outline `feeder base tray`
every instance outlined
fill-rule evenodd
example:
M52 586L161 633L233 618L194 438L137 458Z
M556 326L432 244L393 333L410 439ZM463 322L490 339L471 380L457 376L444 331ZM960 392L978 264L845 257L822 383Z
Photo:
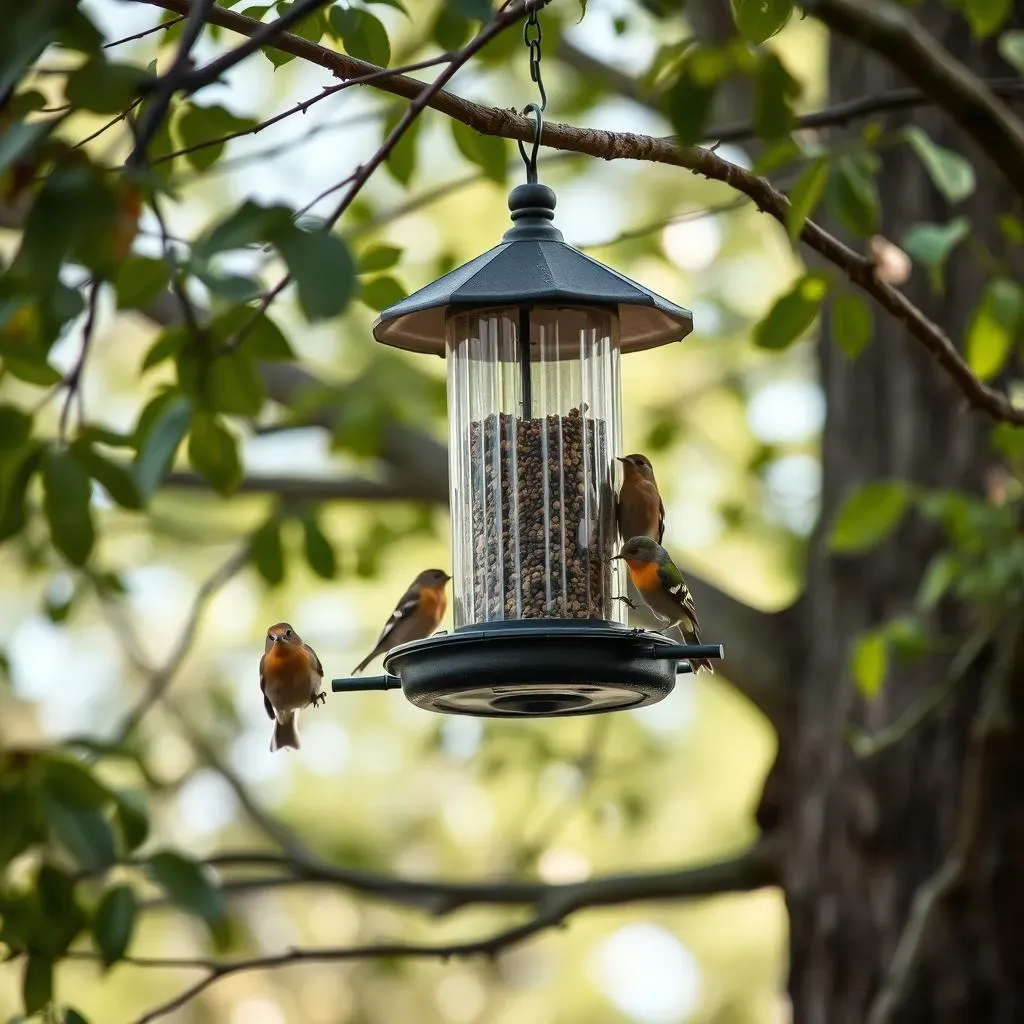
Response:
M602 621L544 619L473 625L394 648L383 660L387 676L355 681L334 680L334 691L401 688L406 698L419 707L433 712L487 717L563 717L637 708L657 703L673 691L677 672L689 672L688 657L722 658L720 645L681 645L660 634Z

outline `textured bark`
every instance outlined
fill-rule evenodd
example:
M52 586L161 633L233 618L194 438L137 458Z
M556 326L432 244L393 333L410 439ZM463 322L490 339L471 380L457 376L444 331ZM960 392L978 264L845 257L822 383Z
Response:
M835 511L848 491L869 480L897 476L931 487L954 487L980 494L991 457L984 442L988 425L980 415L966 411L949 381L891 318L876 315L877 333L870 348L851 364L824 332L818 360L828 411L824 434L822 518L810 552L804 619L806 659L793 729L767 788L761 818L779 820L785 837L784 883L791 924L789 985L796 1024L862 1024L880 990L890 983L890 968L917 889L941 867L958 836L969 736L985 689L1006 651L988 648L940 710L893 748L859 761L842 737L851 722L873 730L895 720L913 701L943 682L949 657L930 657L912 666L895 664L881 695L867 707L859 698L847 668L849 646L859 632L910 610L916 589L940 537L928 523L911 517L893 541L864 557L835 557L824 543ZM931 919L914 977L892 1021L909 1024L999 1024L1024 1021L1024 747L1019 730L1014 738L998 737L985 787L989 797L980 830L978 855ZM884 205L882 233L896 241L916 221L944 222L961 212L969 216L979 234L1000 251L996 217L1016 205L1002 178L947 117L930 110L905 115L927 131L936 142L964 153L973 160L980 184L974 196L954 211L932 185L908 146L886 149L879 183ZM945 296L933 296L921 270L907 286L908 296L958 340L985 282L985 270L963 250L952 259ZM833 103L906 84L899 73L853 44L834 39L829 63ZM916 13L949 50L984 77L1007 73L992 44L972 41L963 21L937 2L927 2ZM1024 721L1024 668L1018 649L1010 680L1017 721ZM946 636L956 637L968 626L959 613L947 609ZM1016 21L1024 24L1024 2L1016 1Z

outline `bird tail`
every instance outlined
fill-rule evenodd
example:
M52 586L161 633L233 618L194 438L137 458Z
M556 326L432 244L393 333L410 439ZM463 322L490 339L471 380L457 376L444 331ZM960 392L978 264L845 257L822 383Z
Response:
M688 659L692 672L696 674L702 671L706 671L713 675L715 671L712 661L702 658L697 659ZM685 644L698 644L702 641L699 632L687 633L680 624L676 624L675 629Z
M300 744L297 726L297 712L288 712L282 719L276 719L270 747L271 752L284 748L300 749Z
M376 655L378 651L374 650L349 673L354 676L360 674Z

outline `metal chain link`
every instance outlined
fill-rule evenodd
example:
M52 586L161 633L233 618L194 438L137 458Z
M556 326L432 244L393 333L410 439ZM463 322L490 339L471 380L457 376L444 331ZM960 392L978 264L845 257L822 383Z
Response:
M529 52L530 72L532 81L537 85L541 100L540 104L530 103L523 110L524 114L533 113L535 118L535 131L532 149L529 156L522 141L518 141L518 148L526 166L528 184L537 182L537 159L543 125L543 112L546 108L547 98L541 72L541 54L542 32L538 16L538 9L536 5L531 11L524 25L523 38Z

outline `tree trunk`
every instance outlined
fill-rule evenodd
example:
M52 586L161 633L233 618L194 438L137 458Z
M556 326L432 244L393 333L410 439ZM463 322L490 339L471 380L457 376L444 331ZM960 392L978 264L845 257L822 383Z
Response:
M925 568L941 539L934 526L912 515L893 541L862 557L830 555L826 538L837 507L849 491L869 480L891 477L981 494L992 456L984 441L991 423L964 410L955 389L893 319L876 313L877 334L859 359L851 363L823 330L818 362L828 410L823 442L822 517L810 551L802 665L793 735L781 738L779 762L766 791L784 794L777 811L785 840L784 886L790 917L790 989L794 1024L863 1024L889 1024L1016 1024L1024 1020L1024 741L997 731L988 735L981 786L970 780L971 728L996 676L1008 679L1017 722L1024 713L1024 656L1015 638L988 646L940 709L893 747L858 760L843 737L849 723L875 731L944 682L951 657L932 655L913 665L893 663L882 693L868 705L859 698L848 668L849 646L860 632L909 611ZM883 201L882 234L896 242L911 224L965 214L988 245L1000 250L996 217L1015 206L999 175L940 113L918 110L905 115L924 128L935 142L963 153L973 161L980 182L974 195L954 211L930 182L918 159L905 144L885 149L879 186ZM934 296L920 268L905 287L911 299L959 339L986 281L985 268L963 246L950 263L945 295ZM900 75L858 46L834 38L830 56L831 100L837 102L907 85ZM914 11L952 53L986 78L1008 74L992 43L974 42L963 20L935 0ZM895 961L916 893L943 865L952 876L927 919L911 972ZM959 639L970 626L960 611L945 609L944 636ZM954 843L977 839L963 872L952 872ZM989 796L973 825L963 825L974 806L973 786ZM1016 21L1024 24L1024 3L1017 1ZM880 1013L879 993L889 1001L889 1013Z

